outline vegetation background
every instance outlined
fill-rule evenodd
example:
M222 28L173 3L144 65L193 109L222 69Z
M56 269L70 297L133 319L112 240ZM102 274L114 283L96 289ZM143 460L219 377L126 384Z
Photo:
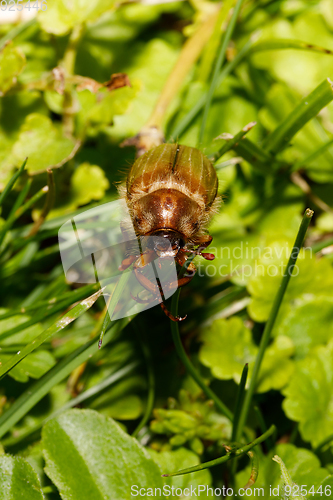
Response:
M269 486L304 484L303 493L285 498L330 498L333 484L333 123L333 88L333 11L332 0L225 0L222 4L206 0L194 0L169 3L47 0L38 9L32 0L23 9L37 15L28 20L8 22L9 1L0 2L0 266L1 283L0 340L0 499L131 499L131 485L154 488L163 486L264 487L264 498L271 498ZM157 307L110 324L105 319L105 302L95 284L77 288L66 281L60 259L57 237L59 227L75 213L117 199L117 182L122 181L135 156L135 148L119 146L123 141L139 133L148 121L166 84L172 93L157 123L167 140L200 148L215 162L225 203L211 225L216 258L213 263L200 262L200 273L180 293L179 312L189 317L179 326L183 344L199 381L211 389L215 405L188 373L174 350L187 362L177 342L178 330ZM306 207L315 210L306 241L274 322L274 301ZM164 479L160 473L170 473L224 456L229 460L212 468ZM237 460L234 451L264 434L263 442ZM191 56L174 70L188 40L192 40ZM128 82L119 88L111 74L126 73ZM282 479L279 465L271 459L277 454L286 465ZM249 371L247 396L243 397L247 362ZM103 349L98 350L98 337L105 330ZM217 490L200 495L219 499ZM173 82L167 80L173 70Z

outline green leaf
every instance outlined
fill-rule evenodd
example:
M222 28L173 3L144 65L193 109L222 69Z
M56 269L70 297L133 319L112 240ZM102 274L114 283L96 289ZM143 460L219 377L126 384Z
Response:
M7 338L1 340L1 347L3 348L7 346L18 344L24 344L33 341L35 337L39 335L43 331L43 327L41 323L36 323L32 325L27 328L20 329L20 325L22 325L33 318L25 314L18 315L5 319L1 320L1 315L9 311L8 309L0 308L0 331L2 334L13 329L18 330L18 332L12 335ZM2 362L1 352L0 350L0 359Z
M78 498L82 500L121 500L131 497L131 485L138 485L138 488L162 488L163 484L158 467L136 440L128 435L113 421L91 410L71 410L48 422L43 428L42 439L47 474L59 490L63 500Z
M323 498L324 496L329 498L332 494L333 490L333 475L332 475L328 477L327 477L315 491L315 495L310 497L314 500L319 500Z
M0 52L0 97L4 95L9 89L15 85L17 81L17 77L21 72L25 65L25 57L21 49L17 47L14 47L12 42L8 42Z
M333 97L333 84L329 78L327 78L307 96L303 98L301 102L267 138L264 143L264 149L272 153L277 153L287 147L292 138L306 123L317 115L319 111L332 101Z
M116 116L114 126L107 132L116 139L132 136L138 133L147 120L153 109L165 82L176 61L178 53L178 44L174 43L169 43L164 40L155 38L132 52L131 61L124 60L124 66L120 69L128 74L130 81L136 92L135 99L131 102L131 106L129 112L120 116Z
M22 350L17 352L15 355L10 357L7 361L0 365L0 377L2 377L22 360L50 338L56 333L60 331L87 311L96 301L101 295L103 291L101 288L100 290L79 303L48 328L39 335L29 344L25 346Z
M106 177L104 172L98 165L90 165L87 161L77 167L71 179L72 200L75 204L75 206L84 205L93 200L99 200L104 197L105 192L109 187L109 182Z
M275 454L281 457L290 474L292 481L300 486L304 484L308 492L313 485L317 489L329 474L327 470L321 467L319 459L309 450L302 448L298 448L291 444L279 444L272 452L265 456L260 455L258 480L250 489L263 488L265 495L262 497L266 499L277 498L283 498L283 481L281 477L281 472L279 467L272 459ZM250 467L248 467L236 475L236 482L238 488L244 487L250 476ZM314 498L310 494L308 498Z
M272 344L266 349L264 358L260 370L257 382L257 392L266 392L272 389L279 390L287 384L294 370L294 362L290 359L294 352L294 345L290 338L285 336L281 336L276 338Z
M287 416L292 420L299 422L299 429L302 436L305 441L310 441L314 447L332 434L333 418L333 408L331 403L333 398L333 341L332 339L326 347L320 346L314 348L304 360L299 361L294 374L291 379L289 385L284 389L283 393L286 397L283 403L283 408Z
M7 432L24 416L45 396L58 384L65 378L69 376L77 367L89 360L98 349L98 345L95 338L94 338L74 351L67 357L58 362L55 366L18 397L8 410L0 416L0 438ZM104 340L105 345L111 340L113 340L124 327L125 321L117 321L106 334Z
M65 0L48 0L47 7L44 11L39 10L38 15L39 22L45 31L58 35L63 35L67 33L76 25L90 21L95 19L114 6L114 0L76 0L69 2Z
M0 456L0 496L1 500L43 500L44 496L42 492L41 487L37 474L29 463L21 457L13 457L8 455Z
M94 125L111 125L115 115L121 115L125 113L136 94L138 89L126 86L112 91L105 90L105 92L99 94L97 102L90 110L87 114L86 118Z
M63 136L61 129L55 125L48 117L37 113L31 113L26 119L20 130L18 138L13 147L13 159L19 163L23 161L26 156L30 157L26 168L30 172L35 172L49 168L58 164L66 159L72 151L74 147L74 142Z
M210 367L213 375L217 378L222 379L229 379L233 378L235 381L239 382L243 368L245 363L254 363L257 350L252 340L251 333L244 325L242 320L238 317L233 317L229 319L219 319L213 322L210 326L206 327L200 338L203 343L199 353L199 360L206 366Z
M297 357L304 357L312 346L326 343L333 335L333 270L329 261L325 259L316 259L312 254L311 249L301 251L294 274L291 279L282 304L273 332L274 336L284 335L291 338L295 347ZM248 307L249 315L256 321L267 321L275 294L281 281L281 273L291 248L277 243L266 248L266 259L264 255L258 262L257 273L251 277L248 284L248 289L251 295L251 301Z
M250 379L258 349L252 339L251 333L244 325L242 321L239 317L233 317L229 319L219 319L215 321L209 326L206 327L200 338L203 342L202 346L199 353L199 359L204 365L209 367L216 378L224 380L234 379L236 383L239 383L244 366L247 362L249 365L249 379ZM293 342L287 337L280 336L267 349L261 368L259 375L257 389L258 392L265 392L271 389L280 389L285 386L294 370L293 363L290 358L294 352Z
M174 451L167 451L157 452L149 449L149 452L154 460L159 466L161 473L171 473L183 469L194 466L200 463L199 457L194 453L185 448L179 448ZM211 475L209 471L207 469L185 475L165 478L165 484L171 487L180 488L183 490L186 488L198 488L199 485L210 486L212 482ZM204 492L200 492L200 497L205 498L215 498L215 497ZM185 497L189 498L195 495L189 495Z
M54 366L55 362L54 356L50 352L43 350L32 352L31 355L24 359L9 372L9 375L14 379L19 382L27 382L31 376L31 378L38 379ZM11 358L11 355L1 355L1 361L2 363L6 361Z

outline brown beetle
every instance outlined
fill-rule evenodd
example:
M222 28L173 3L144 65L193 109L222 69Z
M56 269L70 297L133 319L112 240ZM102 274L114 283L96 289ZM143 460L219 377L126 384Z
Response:
M176 144L163 144L150 150L135 161L128 174L126 185L120 187L119 192L126 201L137 237L147 236L156 237L155 242L139 256L133 255L126 258L119 269L124 270L135 261L134 271L140 284L155 295L160 293L161 297L160 304L165 313L175 322L186 318L175 317L167 310L163 302L163 295L157 285L148 280L141 271L143 267L157 258L173 258L182 267L190 254L200 255L209 260L213 260L215 255L201 252L211 243L212 238L207 231L207 226L212 216L218 208L222 199L217 195L218 179L213 165L198 149ZM196 271L195 265L191 261L185 275L168 286L175 288L186 285L193 277Z

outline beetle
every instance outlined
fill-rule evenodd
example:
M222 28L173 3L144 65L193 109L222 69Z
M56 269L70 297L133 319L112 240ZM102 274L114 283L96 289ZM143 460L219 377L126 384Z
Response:
M136 159L128 174L126 183L119 188L119 193L126 201L135 233L138 238L149 237L147 246L140 256L130 255L124 259L119 269L124 270L133 263L134 272L140 284L154 295L160 294L159 302L166 315L174 321L181 321L185 318L173 316L166 308L161 287L144 277L144 267L157 258L174 259L182 267L191 254L200 255L208 260L213 260L215 255L201 252L211 243L212 239L207 230L208 223L220 205L222 199L218 195L218 179L213 165L203 153L195 148L177 144L160 144ZM192 261L188 266L185 275L178 278L177 282L168 283L169 289L183 286L190 282L197 269ZM139 303L143 299L136 298Z

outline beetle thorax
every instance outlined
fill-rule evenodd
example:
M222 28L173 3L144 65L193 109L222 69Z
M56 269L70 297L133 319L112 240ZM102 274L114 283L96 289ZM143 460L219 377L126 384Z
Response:
M176 231L182 235L186 241L191 238L198 230L199 222L202 216L202 208L198 203L181 192L174 189L166 189L162 188L141 197L135 201L133 200L131 204L132 213L134 226L137 234L145 235L159 230L166 229Z

